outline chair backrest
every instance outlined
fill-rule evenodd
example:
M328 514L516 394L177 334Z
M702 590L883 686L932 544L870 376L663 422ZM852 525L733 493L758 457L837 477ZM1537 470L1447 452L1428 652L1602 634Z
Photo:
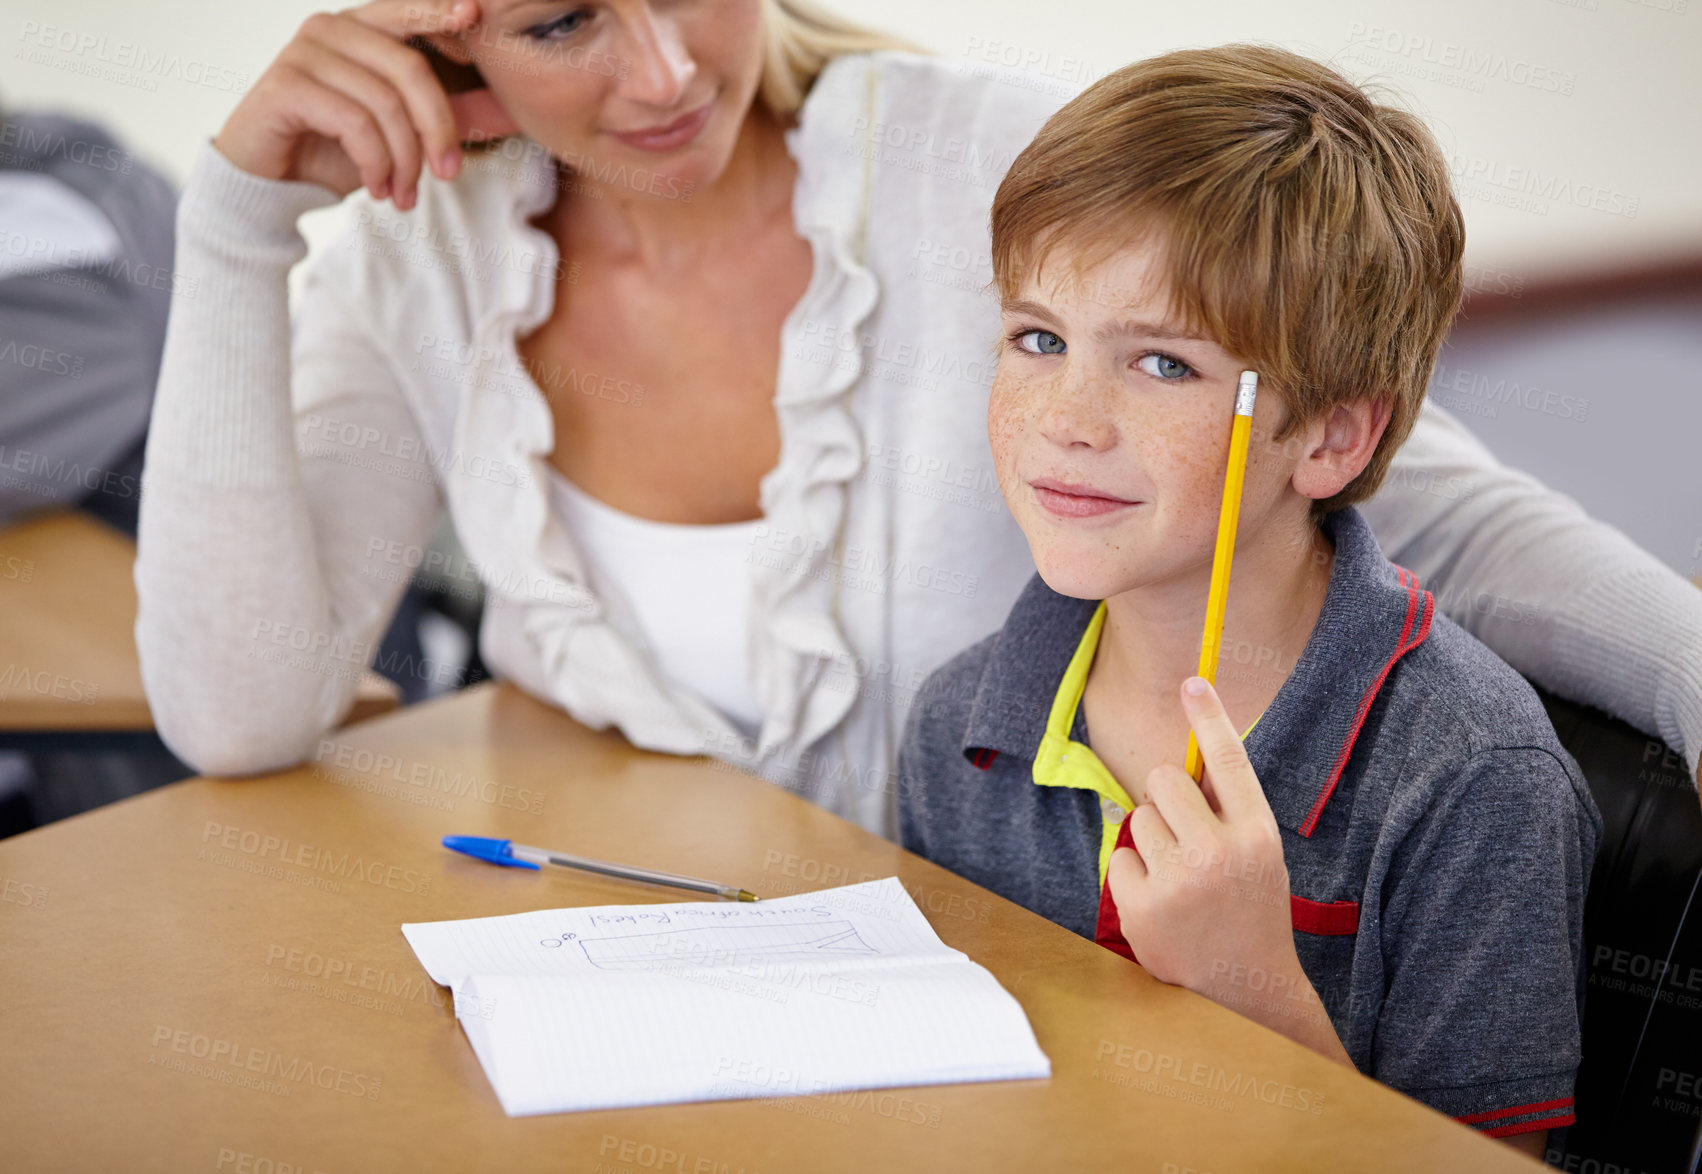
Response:
M1702 1128L1702 806L1685 762L1668 746L1601 712L1557 698L1538 689L1562 743L1578 762L1603 817L1603 833L1587 900L1584 926L1582 1060L1575 1093L1577 1124L1551 1134L1547 1162L1563 1170L1607 1174L1695 1173Z

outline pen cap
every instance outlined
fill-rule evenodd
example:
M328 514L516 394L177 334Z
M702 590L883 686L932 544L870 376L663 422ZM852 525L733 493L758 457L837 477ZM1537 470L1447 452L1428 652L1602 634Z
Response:
M511 853L511 840L472 836L451 835L443 837L443 846L470 856L505 866L538 870L540 865L516 858Z

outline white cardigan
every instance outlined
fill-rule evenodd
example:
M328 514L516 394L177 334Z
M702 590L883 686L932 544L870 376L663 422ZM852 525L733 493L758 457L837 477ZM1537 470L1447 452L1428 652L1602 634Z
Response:
M573 538L548 511L546 467L553 419L514 342L548 318L562 261L552 238L527 222L555 199L551 163L537 143L515 137L447 184L425 175L414 210L351 195L342 231L310 258L292 324L285 277L307 251L296 218L337 199L319 185L256 179L204 144L179 205L177 263L189 289L173 305L147 455L140 529L138 647L151 710L166 745L200 771L233 775L298 763L340 718L445 505L471 560L489 595L480 648L492 669L593 727L615 726L640 747L713 755L753 770L883 834L893 831L893 766L905 715L931 670L999 625L1033 565L993 478L984 420L999 318L989 285L988 206L1001 175L1058 100L939 60L886 52L836 59L818 79L786 144L799 164L793 219L815 255L810 287L783 324L776 396L782 456L760 485L764 522L750 554L751 661L765 720L753 745L713 708L666 684L620 598L592 594ZM1568 500L1503 467L1452 418L1428 406L1381 494L1364 509L1390 557L1418 573L1451 616L1551 690L1603 707L1683 748L1693 772L1702 743L1702 593ZM615 372L540 372L557 386L629 401L643 394Z

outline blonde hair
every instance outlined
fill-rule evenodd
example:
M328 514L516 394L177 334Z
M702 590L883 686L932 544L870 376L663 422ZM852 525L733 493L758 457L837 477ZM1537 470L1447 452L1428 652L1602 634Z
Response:
M1176 52L1128 66L1101 79L1054 115L1015 160L997 191L991 213L994 280L1005 299L1017 298L1026 270L1062 239L1070 242L1077 275L1134 240L1151 240L1163 249L1174 316L1248 362L1281 395L1292 413L1277 440L1346 402L1364 398L1391 403L1390 419L1369 464L1334 497L1312 503L1313 518L1372 496L1416 420L1439 349L1463 296L1464 225L1442 153L1421 120L1401 109L1379 105L1331 68L1285 50L1249 45Z
M919 52L926 51L898 37L860 26L809 0L762 0L762 67L757 99L772 113L784 119L796 114L819 74L831 60L843 55L891 49Z
M810 0L761 0L762 61L756 100L784 123L799 111L816 79L829 62L842 55L887 50L926 53L930 51L897 37L847 21ZM484 85L476 69L434 56L429 60L439 79L449 85L451 93ZM497 135L462 144L464 150L477 153L491 152L513 135ZM420 48L425 38L415 37L409 42Z

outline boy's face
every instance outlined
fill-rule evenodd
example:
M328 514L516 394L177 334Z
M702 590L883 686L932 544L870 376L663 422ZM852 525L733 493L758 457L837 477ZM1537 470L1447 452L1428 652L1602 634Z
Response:
M1030 545L1037 567L1050 588L1069 596L1100 599L1209 568L1215 542L1238 376L1249 365L1211 340L1193 337L1167 317L1168 289L1155 244L1131 245L1075 279L1068 247L1061 242L1002 312L1004 335L989 407L990 440L1001 490ZM1289 486L1297 459L1267 442L1288 414L1273 390L1263 386L1257 399L1238 532L1238 546L1274 525L1298 535L1311 502Z

